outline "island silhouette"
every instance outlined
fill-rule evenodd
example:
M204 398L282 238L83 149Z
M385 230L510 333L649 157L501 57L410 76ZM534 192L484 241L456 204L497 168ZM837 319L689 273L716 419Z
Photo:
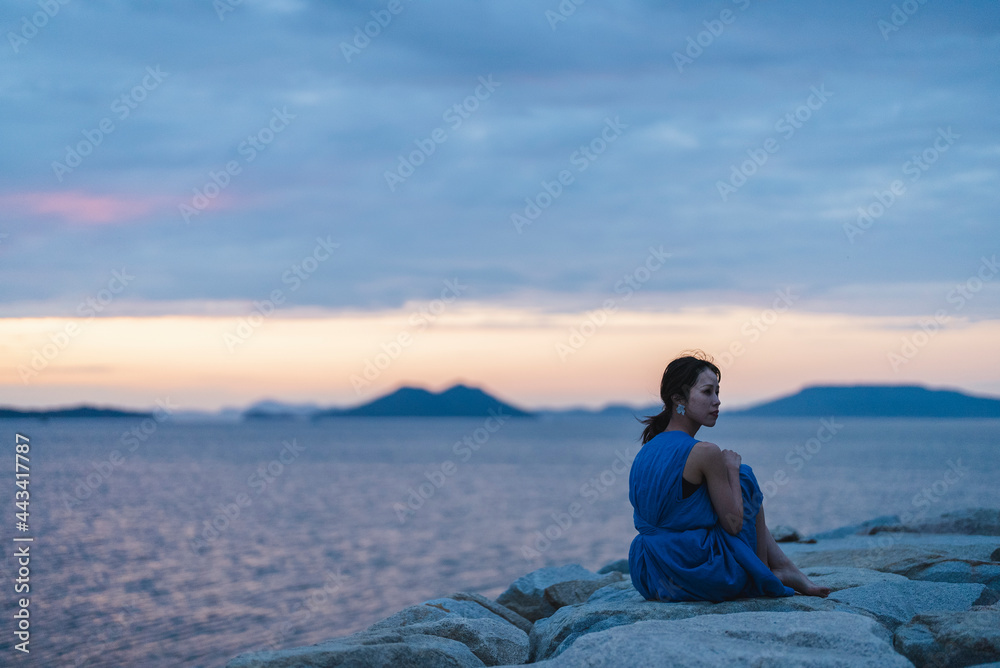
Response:
M841 386L809 386L793 394L735 410L722 409L726 416L763 417L817 417L1000 418L1000 398L973 396L956 390L932 389L917 385L845 385ZM503 401L479 388L459 383L437 393L420 387L404 386L368 402L355 406L322 408L314 404L300 405L271 400L260 401L241 411L225 408L217 414L195 412L207 417L225 414L248 420L313 419L360 417L485 417L493 413L514 417L528 418L542 416L628 415L641 416L658 413L662 408L660 404L638 407L621 404L610 404L600 409L575 408L556 410L528 410ZM152 412L86 405L50 409L22 409L0 406L0 419L51 418L144 418L152 416Z

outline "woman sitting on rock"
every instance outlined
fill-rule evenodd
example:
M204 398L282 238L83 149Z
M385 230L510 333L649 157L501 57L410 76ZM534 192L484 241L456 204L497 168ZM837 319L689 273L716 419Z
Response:
M813 584L779 548L765 524L762 493L750 466L742 465L739 453L693 438L701 426L713 427L718 419L720 370L701 353L672 360L663 374L660 391L665 410L644 420L643 446L632 463L629 480L629 498L634 510L634 525L639 532L630 546L629 561L632 584L648 600L673 601L709 600L720 601L745 597L807 595L827 597L831 590Z

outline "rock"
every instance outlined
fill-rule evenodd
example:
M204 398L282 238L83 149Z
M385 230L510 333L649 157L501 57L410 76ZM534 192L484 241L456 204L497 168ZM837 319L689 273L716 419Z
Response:
M770 531L772 536L777 543L792 542L796 542L801 538L799 533L793 528L781 525L779 525Z
M942 582L965 583L981 583L993 590L1000 592L1000 565L994 564L978 564L974 565L970 562L954 560L948 560L935 563L920 571L909 574L910 579Z
M944 534L956 534L990 536L1000 536L1000 509L984 508L969 508L961 510L946 512L918 523L911 523L907 525L908 529L919 533Z
M599 575L588 570L576 563L557 567L544 567L519 578L504 592L495 601L512 610L532 622L551 615L558 609L545 595L545 590L554 585L576 581L598 581L608 584L607 575Z
M428 600L420 604L405 608L371 625L366 631L375 631L393 629L403 626L440 620L449 616L459 616L469 618L485 618L509 622L527 634L531 628L532 623L506 607L478 594L466 592L458 592L448 597Z
M465 592L457 592L448 597L458 601L474 601L496 615L515 625L526 633L529 633L532 625L530 621L508 608L477 593Z
M530 661L553 666L602 666L661 665L667 656L671 665L694 666L720 665L909 665L906 656L918 666L969 665L1000 661L1000 527L1000 511L980 508L948 513L903 526L896 517L885 517L820 535L819 543L806 544L793 529L777 526L772 532L786 554L814 581L833 590L828 599L805 596L743 599L719 603L646 601L631 585L627 558L609 562L596 574L577 564L539 569L518 579L494 601L475 593L459 592L406 608L357 633L304 648L245 653L231 660L226 668L279 668L305 666L518 666Z
M526 633L507 622L485 617L468 618L452 613L434 621L405 624L392 628L377 625L343 638L334 639L314 646L242 655L227 664L227 668L280 668L295 666L435 666L439 665L470 666L492 666L513 663L525 663L528 655L528 638ZM415 637L433 637L442 643L411 639ZM460 644L472 657L456 647Z
M703 667L720 665L789 666L865 666L893 668L911 666L907 660L895 652L874 621L861 615L838 612L788 612L780 614L745 612L741 613L711 615L674 621L643 621L588 634L558 656L538 663L546 668L577 667L601 668L642 667L660 665Z
M604 574L613 571L619 572L626 576L630 575L630 568L628 558L624 559L620 559L604 566L597 571L598 574Z
M871 535L886 532L901 532L927 534L945 534L991 536L1000 536L1000 509L986 508L968 508L942 513L932 517L903 523L898 516L883 516L855 525L848 526L817 534L812 537L820 540L840 538L855 534Z
M805 574L818 585L829 587L832 591L836 591L875 583L888 582L906 582L907 578L901 575L868 569L851 567L825 567L815 566L802 569Z
M612 571L599 580L576 580L554 584L544 589L544 596L554 609L558 609L564 606L586 602L594 592L610 584L623 581L625 577L617 571Z
M614 627L652 620L674 620L698 616L747 612L787 613L792 612L840 611L858 614L857 610L839 602L814 597L798 596L790 597L741 599L719 603L704 602L665 602L647 601L633 588L630 581L613 584L597 591L586 603L562 607L550 617L536 621L529 636L531 661L538 661L558 655L586 635ZM887 643L890 638L890 633L883 631Z
M460 642L430 635L413 634L401 636L386 637L375 643L349 642L347 638L339 639L316 645L283 650L254 652L239 655L226 664L226 668L301 668L305 666L348 668L408 668L446 666L457 668L481 668L485 665L466 645Z
M594 592L587 601L588 603L600 601L623 601L642 602L645 600L634 587L630 579L608 585Z
M410 628L414 631L458 641L467 646L485 666L494 666L513 663L522 664L528 660L528 635L522 630L508 623L485 618L472 619L457 617L452 617L429 624Z
M917 614L941 611L967 611L974 605L979 604L984 591L990 591L980 584L958 584L918 581L894 581L869 584L841 590L830 594L829 598L870 614L878 621L891 630L909 621ZM990 597L989 604L997 599Z
M881 516L856 525L851 525L828 531L815 534L810 538L821 540L835 539L865 533L872 527L879 526L886 526L899 525L900 521L898 516L893 515L891 516Z
M852 536L845 538L821 541L813 546L800 543L785 544L781 549L801 568L813 566L844 566L870 569L912 577L939 562L952 560L965 561L973 565L992 564L990 555L996 548L996 540L991 537L896 533L884 534L872 536Z
M368 627L367 631L393 630L403 626L437 621L448 616L450 612L439 608L441 607L418 604L403 609L386 618L378 621Z
M1000 661L1000 610L986 608L962 612L944 612L918 615L909 623L896 630L894 641L896 650L906 656L919 668L925 666L968 666L988 662Z

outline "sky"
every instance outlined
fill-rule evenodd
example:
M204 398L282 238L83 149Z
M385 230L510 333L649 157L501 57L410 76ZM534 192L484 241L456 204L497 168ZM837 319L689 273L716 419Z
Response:
M661 2L215 0L50 2L4 2L0 58L0 405L30 407L87 403L147 408L164 399L188 409L214 409L266 399L334 405L357 405L405 384L439 390L461 381L528 408L654 403L664 364L686 349L702 349L721 366L723 407L744 405L817 384L914 383L1000 396L1000 229L995 218L1000 208L1000 7L994 2Z

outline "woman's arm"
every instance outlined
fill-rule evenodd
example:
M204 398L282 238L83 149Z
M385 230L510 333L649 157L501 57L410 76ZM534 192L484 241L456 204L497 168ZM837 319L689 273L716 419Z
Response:
M730 450L722 450L715 444L702 441L694 445L685 469L691 476L703 479L707 486L711 502L723 528L732 535L737 535L742 528L744 511L739 471L741 460L740 455Z

